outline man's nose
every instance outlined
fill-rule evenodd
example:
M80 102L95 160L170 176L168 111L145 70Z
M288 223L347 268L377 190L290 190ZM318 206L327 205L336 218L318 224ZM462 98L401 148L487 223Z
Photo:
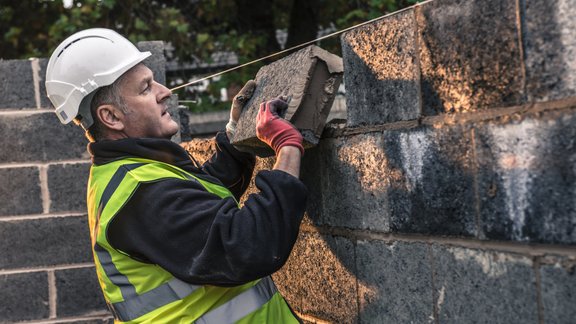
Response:
M156 82L157 88L158 86L157 100L158 102L162 102L166 100L170 97L172 93L171 92L168 88L161 84Z

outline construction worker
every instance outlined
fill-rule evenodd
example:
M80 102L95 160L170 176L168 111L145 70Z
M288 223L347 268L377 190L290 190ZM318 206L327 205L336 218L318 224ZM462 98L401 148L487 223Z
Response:
M228 136L233 132L241 111L242 98L250 97L256 83L249 81L234 101L226 131L215 135L216 151L209 161L202 165L195 162L182 147L169 140L180 128L167 111L167 100L171 95L170 90L155 81L151 70L141 62L151 54L138 50L131 42L112 30L97 28L78 32L61 43L51 56L46 73L46 90L60 120L64 124L73 121L84 129L89 140L88 149L92 158L87 197L91 241L97 275L106 301L117 323L299 323L297 319L269 277L285 263L296 240L306 203L306 188L298 178L303 147L301 134L287 121L278 116L278 112L288 106L284 100L276 99L261 104L257 119L257 136L275 150L276 162L272 170L261 170L254 179L260 193L250 195L240 209L237 201L249 185L256 158L251 154L238 151L230 144Z

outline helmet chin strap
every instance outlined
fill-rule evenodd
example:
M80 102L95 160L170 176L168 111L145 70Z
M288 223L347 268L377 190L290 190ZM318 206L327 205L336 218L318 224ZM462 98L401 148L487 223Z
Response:
M83 116L79 115L73 119L73 121L76 125L80 127L84 130L84 134L87 139L90 141L88 142L95 142L94 138L93 137L89 131L88 127L86 127L82 117Z

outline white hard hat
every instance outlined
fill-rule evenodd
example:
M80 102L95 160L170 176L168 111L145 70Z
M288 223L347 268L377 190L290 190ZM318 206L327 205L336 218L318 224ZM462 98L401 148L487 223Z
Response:
M128 40L113 30L100 28L94 28L78 32L69 37L58 46L50 58L46 72L46 88L48 97L56 109L56 114L62 123L67 124L79 115L84 128L89 128L93 122L90 111L90 103L96 89L112 84L116 80L125 72L152 54L148 52L141 52Z

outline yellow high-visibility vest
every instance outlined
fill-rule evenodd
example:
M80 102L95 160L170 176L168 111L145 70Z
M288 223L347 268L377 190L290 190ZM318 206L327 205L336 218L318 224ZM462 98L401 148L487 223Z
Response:
M143 263L112 247L107 239L106 230L111 220L129 199L140 184L166 179L179 179L199 182L208 191L222 198L231 197L231 193L227 188L201 179L175 166L157 161L138 158L127 158L98 166L93 165L90 172L87 198L92 247L98 279L107 303L115 318L115 323L268 323L298 323L285 301L276 289L270 276L235 287L220 287L208 285L193 285L178 279L157 264Z

